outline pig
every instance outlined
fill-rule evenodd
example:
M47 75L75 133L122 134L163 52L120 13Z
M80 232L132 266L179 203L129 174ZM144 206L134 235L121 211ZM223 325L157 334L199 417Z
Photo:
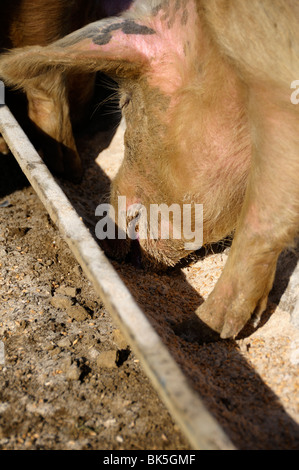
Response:
M59 174L63 174L75 181L80 179L82 175L82 164L77 149L73 133L73 126L79 125L91 115L92 111L90 107L94 92L96 72L87 73L79 71L72 73L61 73L54 69L45 76L43 80L33 79L24 88L28 103L28 115L34 126L34 141L41 151L46 162L52 170ZM106 17L112 14L116 14L129 7L132 0L57 0L50 2L46 0L3 0L1 4L0 29L0 52L6 49L32 45L44 46L97 19ZM7 149L1 137L0 144L0 151L7 154ZM17 97L15 107L19 108L23 104ZM19 110L15 109L19 116Z
M0 75L7 84L25 88L31 80L43 81L51 71L92 73L101 70L119 83L121 108L127 123L124 161L111 186L111 203L117 209L119 196L125 196L128 206L135 204L148 208L152 203L203 205L203 245L211 244L233 234L233 241L225 267L214 289L206 301L197 309L195 320L191 319L185 326L197 331L203 342L209 330L216 340L236 337L251 318L258 320L265 309L274 278L279 253L294 243L299 228L299 108L291 100L291 84L299 78L299 8L297 0L205 0L147 1L137 0L129 11L120 16L94 22L48 46L18 49L1 57ZM144 264L173 266L189 254L182 239L153 239L149 236L136 241ZM129 238L115 243L115 253L120 257L126 256L133 245Z

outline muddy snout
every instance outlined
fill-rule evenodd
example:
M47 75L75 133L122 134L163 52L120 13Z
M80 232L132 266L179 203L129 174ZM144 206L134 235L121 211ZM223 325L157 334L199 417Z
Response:
M173 245L171 240L161 240L151 232L150 222L148 222L146 212L142 204L137 203L130 205L124 212L118 208L110 207L109 216L104 217L97 225L96 234L101 241L101 245L108 257L120 261L128 262L138 268L159 272L164 271L176 264L178 252ZM171 258L174 257L175 261Z
M101 244L107 255L113 259L130 262L132 264L137 267L141 267L142 263L141 247L140 244L139 224L141 217L142 206L138 204L129 207L128 210L122 210L119 208L109 207L109 214L98 222L96 229L96 237L101 240Z

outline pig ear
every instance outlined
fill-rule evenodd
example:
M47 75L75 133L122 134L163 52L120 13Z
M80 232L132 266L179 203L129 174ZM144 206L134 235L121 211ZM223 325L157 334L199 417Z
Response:
M83 28L46 47L31 47L16 49L0 56L0 77L10 85L22 86L28 80L36 77L54 68L65 70L70 69L75 69L86 72L100 70L116 77L126 77L139 75L148 62L151 48L151 37L156 34L154 30L138 21L124 18L111 18L89 24Z

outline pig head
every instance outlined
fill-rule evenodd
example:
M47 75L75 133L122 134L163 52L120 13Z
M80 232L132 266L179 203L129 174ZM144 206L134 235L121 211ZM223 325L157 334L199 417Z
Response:
M254 314L257 319L265 309L275 274L277 259L281 251L292 243L299 227L299 144L298 140L299 110L291 101L291 84L299 75L299 12L296 0L239 0L235 2L212 0L156 1L136 1L132 9L121 17L95 22L48 46L20 49L3 56L0 62L0 76L9 83L21 86L37 79L42 80L49 71L103 71L117 80L120 87L120 104L127 123L124 161L112 185L111 202L117 208L119 196L126 196L127 206L140 205L146 208L153 204L203 205L203 245L215 242L234 232L234 239L225 268L211 295L197 310L198 322L194 325L206 325L222 338L235 337ZM138 240L143 260L158 265L172 266L189 253L184 239L153 239L149 236ZM130 248L130 240L121 240L114 248L117 256L125 256Z

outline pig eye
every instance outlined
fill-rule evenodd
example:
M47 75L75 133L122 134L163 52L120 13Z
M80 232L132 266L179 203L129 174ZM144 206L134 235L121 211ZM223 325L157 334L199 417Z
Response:
M131 100L131 96L127 94L123 96L122 96L120 101L120 105L121 109L124 109L129 104Z

